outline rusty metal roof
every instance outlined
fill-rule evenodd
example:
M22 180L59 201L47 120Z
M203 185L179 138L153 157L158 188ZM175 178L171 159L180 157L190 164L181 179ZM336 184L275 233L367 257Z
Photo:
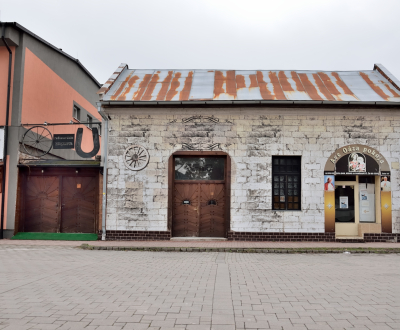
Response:
M102 101L108 101L112 104L123 102L151 102L151 104L160 104L177 101L193 102L200 101L292 101L333 103L344 102L359 103L372 102L387 103L400 103L400 82L380 64L375 64L374 70L358 71L302 71L296 70L288 71L248 70L157 70L129 69L126 64L121 64L103 87L99 90L98 94L102 94Z

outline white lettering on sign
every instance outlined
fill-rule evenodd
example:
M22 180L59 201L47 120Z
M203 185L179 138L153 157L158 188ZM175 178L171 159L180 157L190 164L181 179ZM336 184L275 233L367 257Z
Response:
M336 153L330 160L334 165L341 157L345 155L353 152L360 151L360 148L357 146L347 146L342 148L343 155L339 154L341 153ZM383 158L382 155L378 154L380 153L374 149L364 148L363 149L362 153L367 153L374 157L375 157L375 159L379 161L380 164L383 164L385 161L381 158Z

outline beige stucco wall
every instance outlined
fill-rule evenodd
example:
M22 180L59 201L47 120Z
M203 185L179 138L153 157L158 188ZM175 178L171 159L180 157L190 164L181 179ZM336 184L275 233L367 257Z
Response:
M167 230L168 159L173 152L186 149L185 144L194 144L202 150L211 144L219 144L215 149L227 152L232 158L231 230L237 231L290 232L324 232L323 169L328 158L337 148L351 144L365 144L378 150L390 162L400 162L400 116L397 110L361 109L252 108L147 108L105 109L110 115L108 178L107 207L107 230ZM301 211L272 211L271 162L273 155L302 155L302 186ZM123 154L126 148L134 143L149 149L150 161L147 167L141 171L136 172L126 168L123 161ZM398 170L392 170L393 230L400 233L400 195L398 181ZM183 124L182 120L197 115L214 117L215 123L204 118Z

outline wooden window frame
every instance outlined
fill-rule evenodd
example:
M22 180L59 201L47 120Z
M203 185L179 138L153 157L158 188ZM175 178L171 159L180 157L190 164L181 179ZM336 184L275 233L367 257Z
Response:
M271 209L274 211L300 211L302 210L301 199L302 186L301 185L302 171L301 162L301 156L283 156L275 155L277 156L272 156L272 172L271 189L272 187ZM274 208L274 176L276 175L284 175L286 176L285 185L285 209L278 208ZM287 176L289 175L298 176L299 178L298 185L299 183L299 196L298 194L299 199L298 203L300 208L296 209L288 209L288 183ZM299 171L297 172L287 172L289 171L282 172L278 171L277 173L274 169L274 159L292 159L296 158L298 159L300 164L299 167Z

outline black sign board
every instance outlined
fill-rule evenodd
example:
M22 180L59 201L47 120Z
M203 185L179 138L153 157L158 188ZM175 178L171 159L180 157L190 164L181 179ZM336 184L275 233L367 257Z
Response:
M53 141L53 148L56 149L74 149L74 141L75 135L73 134L54 134Z
M335 171L335 175L380 175L379 166L375 159L374 159L368 155L361 153L355 152L348 155L346 155L337 161Z

